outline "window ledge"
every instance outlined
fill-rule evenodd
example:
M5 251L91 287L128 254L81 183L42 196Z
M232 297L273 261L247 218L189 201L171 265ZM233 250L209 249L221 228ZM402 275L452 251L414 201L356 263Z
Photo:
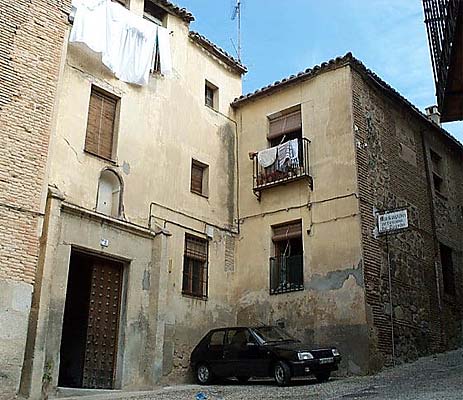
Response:
M209 199L209 196L205 194L192 190L190 190L190 192L201 197L206 198L204 199Z
M117 161L113 159L110 159L92 152L88 151L89 150L84 149L84 153L88 155L104 161L107 162L111 163L113 165L117 165Z
M270 295L275 295L294 292L304 291L304 286L302 285L297 287L285 289L278 289L270 290Z
M195 300L207 301L208 299L208 297L206 296L196 295L191 293L183 292L182 291L182 296L188 298Z

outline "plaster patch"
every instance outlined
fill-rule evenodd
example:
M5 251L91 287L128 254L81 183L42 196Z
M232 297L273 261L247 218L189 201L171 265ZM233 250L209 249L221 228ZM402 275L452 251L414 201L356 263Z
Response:
M357 267L346 269L329 272L325 275L315 274L312 278L306 285L307 289L318 291L337 290L342 288L344 284L349 278L351 276L354 278L358 286L363 287L363 278L362 274L361 263L358 263Z
M122 169L125 174L128 175L130 174L130 164L127 162L125 160L122 166Z

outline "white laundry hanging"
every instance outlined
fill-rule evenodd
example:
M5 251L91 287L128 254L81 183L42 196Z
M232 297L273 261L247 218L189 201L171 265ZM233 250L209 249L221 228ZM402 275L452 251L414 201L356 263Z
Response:
M161 64L161 73L166 74L170 73L172 69L172 64L170 52L169 35L167 29L158 26L132 13L121 5L110 0L73 0L73 6L77 9L70 37L70 42L83 42L94 51L102 53L102 61L119 79L129 83L144 85L148 83L153 58L155 58L156 46L159 30L159 56Z
M172 64L170 44L170 37L169 32L166 28L162 27L158 27L158 38L160 61L160 72L164 75L169 75L172 71Z
M259 151L257 156L259 165L260 165L264 168L265 168L269 167L275 163L277 156L277 147L273 147L268 149L267 149L260 151Z

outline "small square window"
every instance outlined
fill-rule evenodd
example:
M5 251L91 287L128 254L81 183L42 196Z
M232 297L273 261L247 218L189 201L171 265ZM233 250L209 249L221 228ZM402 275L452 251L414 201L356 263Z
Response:
M148 20L160 26L164 26L165 18L167 16L167 12L162 8L158 6L151 1L149 0L145 0L144 5L144 10L143 17Z
M214 109L218 109L218 87L207 81L206 80L205 87L205 105L209 107Z
M207 298L208 280L208 244L207 240L192 235L186 234L185 239L184 262L183 271L182 294L205 299Z
M208 175L209 169L208 165L193 159L191 166L191 177L190 188L191 192L207 197L208 195Z

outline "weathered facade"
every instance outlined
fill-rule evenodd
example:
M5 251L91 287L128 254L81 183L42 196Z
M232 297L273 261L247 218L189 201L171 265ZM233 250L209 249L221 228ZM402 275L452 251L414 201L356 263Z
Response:
M335 343L346 355L343 368L352 373L374 371L383 366L462 345L462 217L461 212L462 194L461 175L462 145L421 113L387 84L349 54L235 100L237 118L240 122L241 202L242 237L238 246L238 276L245 276L236 286L240 300L237 315L251 321L282 322L300 337L323 344ZM310 180L302 184L297 174L283 179L260 193L260 201L252 198L251 168L245 154L266 147L266 141L272 133L272 120L275 114L283 114L300 106L302 119L302 137L309 140ZM265 260L273 256L278 245L271 235L272 225L299 219L302 223L304 291L271 296L267 293L264 280L269 267ZM377 216L380 212L407 208L410 229L386 236L377 234ZM255 247L255 237L259 238L261 253ZM254 238L251 244L245 237Z
M15 362L0 366L0 379L5 379L10 395L20 386L20 394L35 399L54 392L57 387L135 389L148 389L164 379L175 381L189 379L189 353L198 340L212 327L240 324L278 323L309 343L338 346L343 354L342 373L364 374L396 361L462 345L463 217L462 145L429 120L389 86L349 54L245 96L241 96L242 65L199 34L188 31L194 16L166 1L132 0L128 6L132 13L150 18L169 30L173 70L170 76L152 72L148 85L140 87L122 82L104 67L99 56L84 45L66 42L71 28L66 7L57 9L56 21L48 21L60 34L53 38L56 52L49 78L48 100L56 99L40 111L48 123L36 138L46 150L50 131L50 151L41 153L33 168L34 184L25 180L27 192L18 189L28 202L28 209L7 189L11 202L0 206L10 215L1 228L13 226L11 213L22 217L30 230L5 234L27 243L32 258L21 272L16 265L29 259L19 252L12 258L11 246L2 247L0 272L9 291L2 291L2 311L12 329L2 331L1 352L9 352L17 339ZM377 211L406 207L411 228L386 238L375 233ZM260 166L262 151L288 141L296 145L297 160L284 169ZM24 124L2 106L2 117L12 127ZM18 281L26 281L26 292L9 297ZM32 97L23 91L19 99ZM18 130L17 138L29 138ZM33 283L32 310L29 316Z
M66 14L70 6L70 1L17 1L1 0L0 5L0 147L0 242L0 399L17 391L23 362L31 300L39 252L39 240L43 222L46 187L47 159L50 135L54 122L54 104L62 61L63 44L66 27Z

